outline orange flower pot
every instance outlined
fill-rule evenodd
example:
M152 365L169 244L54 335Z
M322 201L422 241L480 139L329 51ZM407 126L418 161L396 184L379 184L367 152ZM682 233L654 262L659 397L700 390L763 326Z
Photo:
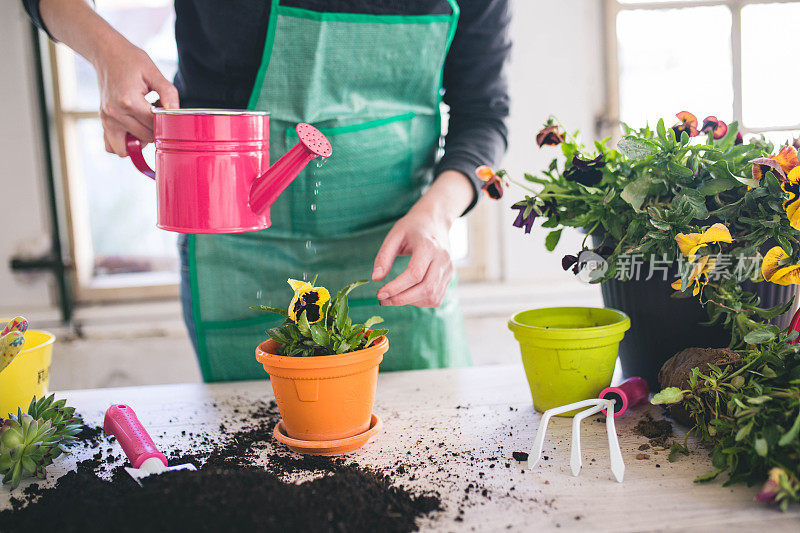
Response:
M269 375L276 401L283 420L286 433L290 438L307 441L326 441L343 439L364 433L369 430L377 383L378 367L388 349L388 339L384 336L377 338L372 346L355 352L338 355L307 357L292 357L276 355L277 342L271 339L262 342L256 350L256 357Z

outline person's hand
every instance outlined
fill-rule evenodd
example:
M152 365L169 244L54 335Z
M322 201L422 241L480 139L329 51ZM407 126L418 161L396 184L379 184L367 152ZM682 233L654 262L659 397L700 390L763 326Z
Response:
M94 64L97 72L101 99L100 116L103 127L106 151L116 154L121 157L127 156L125 133L129 132L145 144L153 140L153 115L150 109L151 105L144 97L153 90L158 93L161 105L166 108L179 108L178 91L160 72L147 53L126 41L110 45Z
M408 267L400 275L379 289L377 296L381 305L398 306L411 304L421 307L438 307L442 302L453 276L454 268L450 255L448 237L450 226L445 220L437 219L423 209L412 209L407 215L397 221L386 237L376 257L373 274L373 281L383 280L390 270L397 256L411 255Z

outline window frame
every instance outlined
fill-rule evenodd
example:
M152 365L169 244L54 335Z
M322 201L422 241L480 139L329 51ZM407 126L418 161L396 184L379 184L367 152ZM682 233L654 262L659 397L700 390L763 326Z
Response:
M646 10L650 11L722 6L728 7L731 12L731 47L733 104L733 119L739 123L739 131L743 134L755 134L776 131L800 130L800 123L774 126L751 127L743 122L742 85L742 9L748 5L771 4L800 4L800 0L696 0L674 1L650 1L633 4L625 4L617 0L604 0L604 30L605 52L606 88L607 105L605 113L598 118L598 125L605 133L613 135L618 134L616 126L620 120L619 57L617 30L617 15L623 11Z

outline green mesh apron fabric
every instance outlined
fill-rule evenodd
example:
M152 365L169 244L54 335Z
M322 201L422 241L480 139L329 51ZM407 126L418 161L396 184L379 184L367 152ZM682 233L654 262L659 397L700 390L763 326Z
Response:
M293 295L286 278L309 279L318 274L318 282L333 292L353 280L370 278L375 255L394 222L406 213L430 183L441 134L440 102L442 69L458 17L458 5L452 0L453 15L405 16L318 12L283 6L273 0L263 60L248 107L270 112L270 160L274 162L297 142L295 124L307 121L320 129L332 143L333 155L319 166L313 160L271 207L272 226L264 231L230 235L194 235L189 238L189 263L193 318L202 373L206 381L264 378L263 368L254 359L254 347L266 337L265 329L279 324L282 318L248 310L251 304L285 307ZM470 364L459 307L452 286L441 308L381 307L375 297L378 285L372 283L352 293L351 314L356 323L376 314L383 316L390 331L390 349L380 367L384 370L435 368ZM402 272L409 258L398 258L387 281Z

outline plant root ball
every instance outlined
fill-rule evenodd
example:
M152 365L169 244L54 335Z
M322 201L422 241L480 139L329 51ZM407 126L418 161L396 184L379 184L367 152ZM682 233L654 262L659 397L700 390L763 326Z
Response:
M658 374L658 381L661 388L672 387L677 387L681 389L687 389L692 370L697 367L703 374L710 371L708 364L712 364L721 368L740 361L742 357L736 352L727 348L707 348L691 347L683 350L672 357L663 364ZM667 407L668 415L678 422L685 425L692 425L687 413L680 404Z

